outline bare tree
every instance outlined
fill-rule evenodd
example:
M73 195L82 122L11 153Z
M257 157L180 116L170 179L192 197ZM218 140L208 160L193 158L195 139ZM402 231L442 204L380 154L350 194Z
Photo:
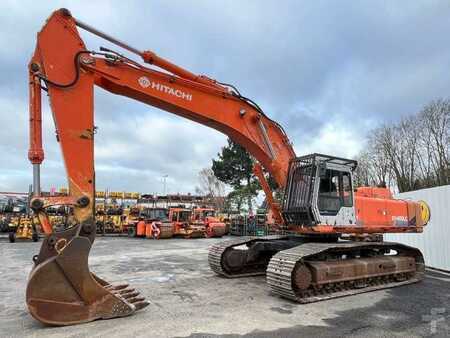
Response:
M382 126L378 135L379 139L377 140L381 145L384 152L389 162L389 166L396 181L399 192L403 192L413 190L417 188L417 170L416 166L417 162L417 157L416 155L418 143L416 118L403 118L398 125L390 126Z
M199 181L199 186L196 187L196 193L206 196L210 198L212 203L215 204L216 208L220 209L223 207L223 203L225 196L225 184L217 179L217 178L214 174L213 170L209 168L205 168L200 171L198 175Z
M425 106L420 113L404 118L394 125L383 125L371 131L367 138L367 145L364 151L358 156L359 166L356 172L356 185L385 185L395 187L401 192L422 188L450 184L450 100L438 99Z
M435 185L441 185L450 184L450 100L437 99L426 105L419 115L419 119L420 123L423 127L420 137L423 150L421 156L421 166L423 179L428 183Z
M431 136L424 127L418 134L418 144L419 144L417 153L418 173L419 178L422 188L435 186L435 175L432 163L433 151Z
M358 155L357 159L358 165L354 173L354 183L356 187L365 186L371 185L371 167L370 169L371 163L368 151L363 151Z
M371 182L372 185L381 186L391 186L392 171L388 155L387 155L382 141L383 139L384 127L376 129L370 134L368 139L370 144Z
M380 135L383 129L379 128L372 131L369 135L367 144L364 151L360 153L357 159L358 163L358 166L355 173L355 182L356 186L390 186L392 177L389 160L384 151Z

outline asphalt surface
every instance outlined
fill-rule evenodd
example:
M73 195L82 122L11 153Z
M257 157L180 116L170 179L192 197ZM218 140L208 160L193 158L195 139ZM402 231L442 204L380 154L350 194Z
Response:
M119 237L97 238L90 256L91 270L110 282L127 281L139 290L151 303L147 308L130 317L66 327L47 327L34 320L27 311L24 294L28 274L32 266L31 257L39 251L40 243L25 242L10 244L6 238L0 238L0 337L224 337L420 337L425 336L450 337L450 275L427 271L425 279L421 283L349 297L304 305L297 304L271 295L263 277L257 277L228 280L214 275L209 269L207 261L208 246L221 239L173 239L160 241Z

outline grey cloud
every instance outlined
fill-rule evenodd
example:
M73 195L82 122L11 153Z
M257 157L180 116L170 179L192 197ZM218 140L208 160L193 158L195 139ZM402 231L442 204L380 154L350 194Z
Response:
M258 102L268 114L284 125L298 151L325 151L354 156L361 146L365 131L384 121L395 121L401 116L415 112L431 99L448 96L450 56L448 41L450 6L447 1L387 2L359 1L343 1L338 4L330 1L301 2L297 1L213 1L156 1L145 3L137 1L117 2L76 2L60 1L58 5L70 8L73 15L141 49L149 49L190 70L236 85L242 93ZM211 159L225 143L225 138L214 131L125 98L118 97L96 89L96 123L99 127L97 149L129 149L118 156L97 156L97 183L103 187L152 191L158 191L159 177L167 173L173 180L172 189L183 191L193 190L199 169L209 166ZM0 189L24 190L30 179L27 157L27 105L26 66L33 50L35 35L55 6L53 2L28 2L0 4L0 42L7 47L0 54L0 124L4 128L0 135L0 150L8 160L0 162ZM64 170L51 125L48 121L45 134L47 160L42 171L47 184L64 184ZM165 119L164 130L142 130L139 123ZM83 32L82 37L90 48L112 45ZM352 140L341 140L339 146L335 145L331 134L338 131Z

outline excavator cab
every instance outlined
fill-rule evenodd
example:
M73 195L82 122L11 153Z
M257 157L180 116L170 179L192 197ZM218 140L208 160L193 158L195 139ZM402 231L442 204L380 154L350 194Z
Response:
M283 208L283 215L288 225L304 226L308 227L320 224L331 225L343 224L350 225L356 223L354 208L354 200L352 184L352 174L357 165L357 161L332 156L314 153L310 155L294 158L290 163L287 186L285 193Z

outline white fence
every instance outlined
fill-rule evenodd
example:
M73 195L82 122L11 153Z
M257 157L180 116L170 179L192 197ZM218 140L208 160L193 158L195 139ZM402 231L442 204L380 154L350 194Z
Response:
M384 237L386 241L398 242L415 247L419 248L424 255L426 265L430 267L450 271L450 223L449 219L450 207L450 185L414 191L399 194L395 197L401 199L423 200L429 205L431 213L431 218L423 233L417 234L386 234Z

